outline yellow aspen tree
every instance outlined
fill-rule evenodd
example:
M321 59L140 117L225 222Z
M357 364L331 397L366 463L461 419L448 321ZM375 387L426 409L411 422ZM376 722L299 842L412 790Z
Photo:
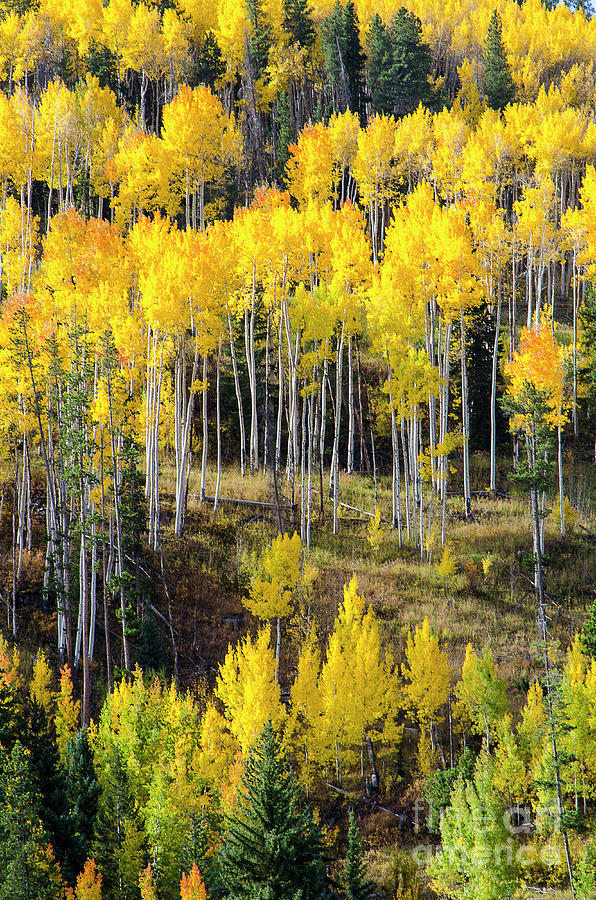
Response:
M238 745L228 729L228 724L226 720L211 702L204 713L201 722L200 743L193 757L193 769L211 785L216 786L222 782L236 754Z
M290 158L286 166L286 181L290 194L301 205L307 206L310 202L320 206L332 198L333 190L332 146L328 129L321 123L303 129L300 133L297 144L289 144Z
M361 201L368 213L373 259L374 264L383 253L385 229L389 221L389 205L394 200L396 192L397 171L394 162L395 154L396 122L392 116L376 115L371 118L366 129L359 132L358 139L358 149L353 166L353 173L359 187Z
M83 871L79 875L77 879L74 895L74 900L102 900L102 874L96 869L95 859L88 859L85 863Z
M74 95L61 81L52 81L41 98L37 131L37 143L44 180L49 188L47 211L48 227L51 216L54 191L57 195L59 212L74 205L74 183L76 171L76 156L79 140L79 119Z
M184 196L187 228L205 230L205 189L208 184L216 185L222 178L228 165L232 164L238 156L240 138L233 119L227 114L217 96L205 84L192 89L182 84L176 98L163 109L162 141L164 149L164 158L171 174L171 190L179 202Z
M488 646L484 647L481 658L476 654L471 644L468 644L462 671L462 679L456 688L456 694L466 711L476 732L485 736L487 751L490 751L490 733L506 713L508 705L504 681L498 675L498 668L493 658L492 652Z
M361 771L363 775L363 743L370 729L378 723L383 725L383 739L388 743L400 740L401 730L395 725L395 716L400 706L391 655L382 651L378 623L372 608L359 593L356 575L344 587L344 600L337 616L318 683L320 710L320 716L316 731L318 735L317 757L322 762L334 760L337 780L341 782L341 757L359 746L361 750Z
M358 150L358 138L360 131L360 124L358 114L347 109L344 113L336 113L331 116L328 126L328 132L331 142L331 150L333 165L334 187L334 198L335 204L341 206L346 200L355 203L357 184L352 173L353 164Z
M405 678L404 697L408 707L415 713L421 727L421 741L419 749L419 760L423 771L428 771L428 761L423 757L424 747L430 735L430 748L434 750L436 723L441 720L440 711L448 699L451 674L446 652L440 648L438 637L431 633L429 619L425 618L421 626L416 626L413 637L409 632L406 647L406 657L407 663L402 665L402 674Z
M276 619L276 658L275 681L279 680L279 663L281 643L281 619L292 613L294 604L294 595L304 581L302 561L302 547L300 536L295 532L292 536L285 534L279 534L265 553L262 562L265 578L256 578L253 582L249 595L244 601L245 606L255 615L264 620Z
M195 862L189 874L183 873L180 885L180 900L206 900L207 895L205 886Z
M494 753L493 785L508 806L514 803L518 806L530 800L530 787L532 780L532 776L515 735L510 714L506 714L496 725L496 739Z
M139 887L141 896L141 900L159 900L155 878L151 864L150 862L145 869L140 872L139 877Z
M44 709L49 722L52 716L54 707L55 695L52 689L52 673L45 653L39 652L36 656L33 669L33 673L29 688L31 698Z
M61 762L64 764L66 757L66 752L68 744L79 728L80 718L80 700L73 700L73 687L70 668L66 665L60 669L60 690L55 694L56 707L55 722L57 743Z
M253 640L249 635L234 648L230 648L223 663L219 669L215 693L224 705L230 731L239 744L244 756L257 739L265 723L270 720L274 728L278 729L285 719L285 710L280 699L280 689L275 679L275 657L271 647L268 629L263 628Z
M319 739L319 727L322 710L322 701L318 686L318 680L321 669L321 656L316 633L313 627L308 638L304 641L299 654L297 672L291 691L291 711L286 732L296 751L304 761L302 767L303 777L307 786L310 782L316 753L316 745Z

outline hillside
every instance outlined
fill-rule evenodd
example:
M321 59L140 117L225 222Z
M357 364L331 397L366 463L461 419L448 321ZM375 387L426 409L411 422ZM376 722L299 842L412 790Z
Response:
M0 897L94 900L389 898L589 898L596 888L594 839L596 642L596 26L589 5L472 1L466 4L284 0L0 1L0 609Z

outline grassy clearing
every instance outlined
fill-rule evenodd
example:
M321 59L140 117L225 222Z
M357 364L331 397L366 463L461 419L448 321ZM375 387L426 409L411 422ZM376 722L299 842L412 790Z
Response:
M455 672L460 668L468 641L478 648L489 642L504 675L513 684L532 678L532 646L536 639L535 610L532 582L530 522L525 498L474 499L474 521L464 522L462 498L451 495L448 502L447 540L457 560L457 573L446 578L437 570L442 551L435 535L430 562L420 560L420 553L406 541L400 549L396 533L387 526L378 553L373 553L367 536L370 518L342 507L339 534L334 536L331 529L332 507L327 495L329 475L325 472L323 496L324 521L320 519L320 494L313 497L312 547L309 560L320 570L313 592L313 604L322 634L331 629L346 581L356 572L363 595L372 603L381 622L384 636L396 659L401 662L408 630L428 616L434 629L443 637ZM199 503L199 473L193 472L190 489L188 530L182 542L166 541L167 555L175 556L171 580L175 587L177 610L192 608L194 619L210 632L206 645L196 625L196 640L220 660L230 639L239 636L220 626L225 616L244 614L244 624L250 626L252 620L243 610L241 598L264 548L276 533L275 515L223 503L214 521L211 505ZM596 581L596 555L587 535L577 527L561 542L556 514L552 514L546 524L547 573L546 584L550 598L553 636L565 647L584 621ZM224 470L220 496L272 502L274 495L271 474L242 477L238 467ZM596 531L593 514L596 479L589 467L575 463L569 480L572 503L581 494L580 522ZM341 480L341 498L346 504L373 512L375 492L372 478L344 475ZM388 478L378 479L378 501L384 518L391 513L391 486ZM474 457L474 489L483 489L488 476L488 460L477 453ZM174 485L172 468L162 471L166 529L168 500ZM292 640L286 642L286 672L293 668ZM291 494L283 474L278 488L286 502ZM215 493L215 472L208 472L207 494ZM299 485L294 499L300 503ZM289 521L290 530L300 526Z

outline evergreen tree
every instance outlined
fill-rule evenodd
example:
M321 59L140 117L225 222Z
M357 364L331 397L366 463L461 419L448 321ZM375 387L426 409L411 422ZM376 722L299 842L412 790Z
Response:
M365 58L360 40L358 16L353 0L347 0L344 15L345 51L345 61L349 90L349 106L351 110L359 115L362 124L364 125L363 86L364 66Z
M483 54L484 86L488 104L492 109L501 110L515 98L515 86L513 81L509 64L506 57L502 39L502 25L499 13L494 9L489 25Z
M99 800L94 832L93 853L97 866L103 877L103 885L109 897L115 895L124 900L136 900L138 893L138 876L145 863L144 835L132 791L119 748L111 747L100 775L101 795Z
M322 21L320 28L320 36L327 78L332 88L334 101L334 105L343 111L348 107L348 84L345 67L345 58L346 52L344 22L344 11L339 0L335 0L334 6L329 16Z
M69 743L66 753L66 793L76 844L76 873L82 871L86 859L90 856L91 846L100 790L95 773L93 755L89 745L87 729L81 729Z
M297 43L299 46L309 48L314 44L316 32L312 16L312 10L308 0L283 0L283 25L284 29L290 36L293 43Z
M433 93L428 79L431 71L431 59L430 48L422 39L422 27L419 18L402 7L398 11L390 26L385 26L379 15L375 16L371 23L369 34L367 77L370 99L375 113L400 116L413 112L421 104L430 105L433 99Z
M54 726L48 722L46 710L34 700L25 711L24 727L21 743L28 753L30 776L37 795L41 798L40 815L44 830L65 876L70 882L78 874L85 858L81 861L77 853L77 843L70 815L64 775L60 766Z
M247 0L247 15L251 26L249 40L249 47L254 70L254 78L259 78L263 73L267 65L272 36L272 29L264 10L262 0Z
M366 877L366 865L364 857L364 850L353 810L349 811L348 845L345 866L342 876L342 882L347 900L368 900L373 896L374 886Z
M395 83L395 104L394 113L399 116L411 113L422 103L428 106L432 99L432 91L428 80L431 70L431 55L429 46L422 40L422 27L420 19L413 13L401 7L391 25L390 30L393 58L393 76Z
M363 84L364 56L360 41L358 19L353 0L349 0L345 8L336 0L332 12L321 24L320 34L326 72L333 90L334 106L343 112L348 108L357 113L363 120Z
M138 664L144 672L153 671L158 672L165 668L166 656L154 613L150 606L146 604L145 613L141 623L137 645L137 660Z
M194 64L191 78L188 83L193 87L202 84L207 84L214 90L216 82L222 77L226 69L225 61L216 38L212 31L208 31L200 43L196 48L194 56Z
M0 900L56 900L63 895L64 886L57 866L40 816L41 798L35 787L30 764L30 753L17 741L9 754L4 750L0 773Z
M298 785L280 748L280 742L270 722L264 728L256 746L250 752L245 768L236 808L227 821L227 831L220 854L221 876L227 895L235 900L314 900L331 897L327 886L322 856L320 831L314 822L311 808L301 809Z
M367 80L370 99L374 113L378 114L391 115L394 111L394 74L393 69L394 63L391 40L388 30L380 15L376 14L370 23L368 44Z

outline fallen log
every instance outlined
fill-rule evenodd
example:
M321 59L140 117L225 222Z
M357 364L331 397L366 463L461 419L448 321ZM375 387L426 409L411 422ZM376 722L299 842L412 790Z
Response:
M285 512L295 512L297 509L297 504L279 504L272 502L254 500L250 500L242 498L230 498L218 497L218 503L226 503L234 505L256 508L276 510L278 509ZM213 503L216 499L212 496L205 496L203 501ZM201 500L200 495L189 495L190 499Z

